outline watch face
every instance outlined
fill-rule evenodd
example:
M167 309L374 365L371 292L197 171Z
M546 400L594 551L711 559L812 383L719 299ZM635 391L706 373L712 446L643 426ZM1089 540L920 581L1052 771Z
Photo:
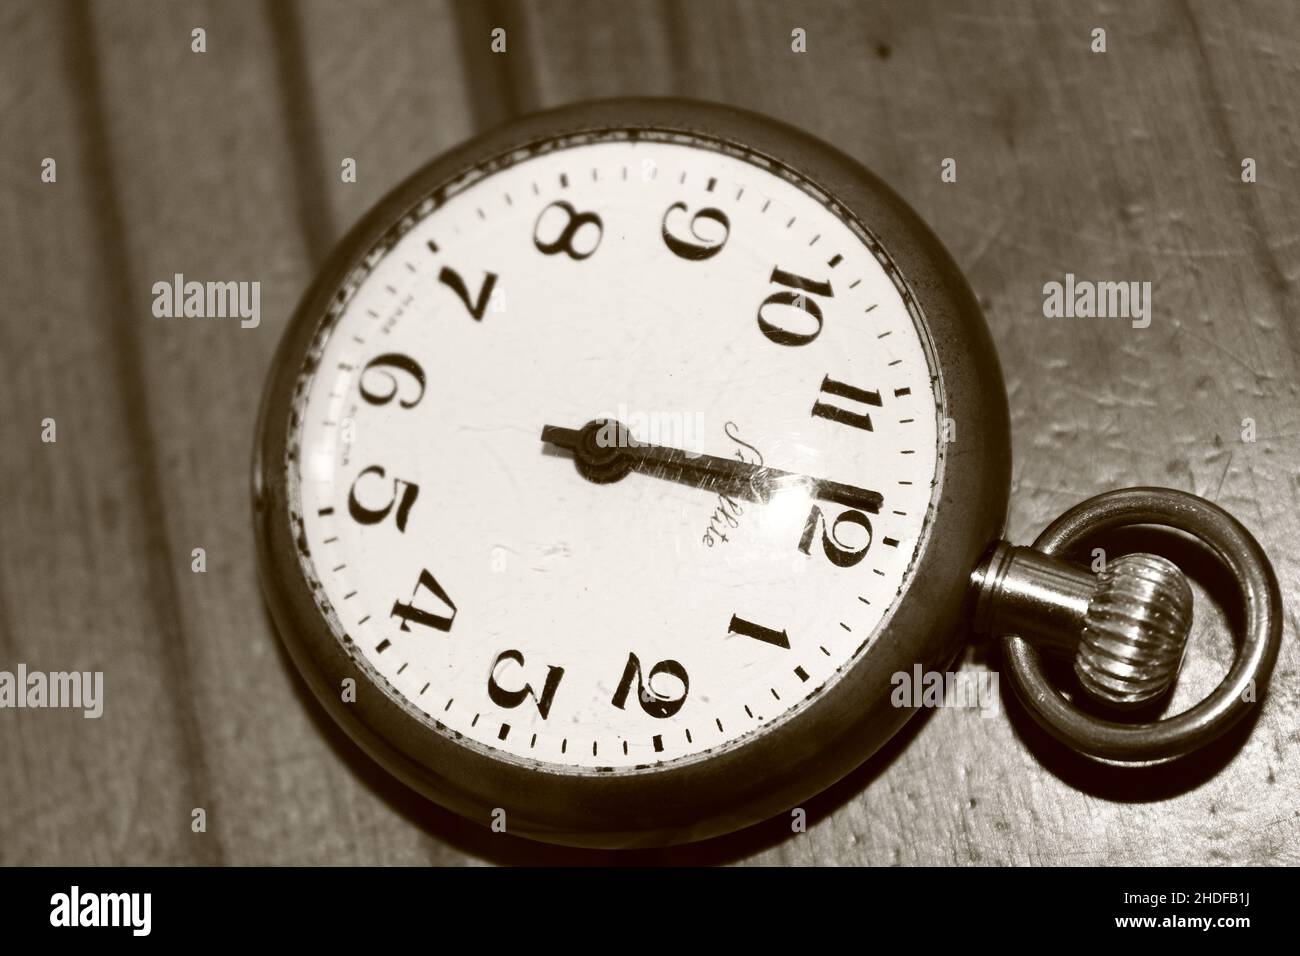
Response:
M613 774L709 758L787 721L832 684L878 636L909 576L926 527L939 467L937 421L942 402L932 352L918 308L883 250L812 183L740 148L690 136L613 131L536 144L476 169L409 210L339 287L300 376L290 422L287 487L301 567L336 638L355 662L429 728L499 760L562 772Z

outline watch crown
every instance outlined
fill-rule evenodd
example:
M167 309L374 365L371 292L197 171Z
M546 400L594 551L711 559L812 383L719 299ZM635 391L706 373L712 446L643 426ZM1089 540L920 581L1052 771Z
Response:
M1157 555L1137 553L1118 557L1097 575L1097 585L1088 605L1073 668L1088 694L1115 707L1137 707L1158 697L1171 686L1181 664L1192 622L1192 591L1177 565Z

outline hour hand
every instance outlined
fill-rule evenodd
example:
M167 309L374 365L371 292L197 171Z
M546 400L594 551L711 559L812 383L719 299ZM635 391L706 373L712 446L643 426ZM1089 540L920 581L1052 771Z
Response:
M619 480L634 470L657 477L681 481L721 493L740 496L749 500L765 502L776 492L789 488L805 488L812 497L877 514L884 499L879 492L797 474L734 459L702 454L637 441L625 425L611 419L596 419L577 430L550 425L545 425L540 436L543 441L573 452L576 467L583 476L596 483L609 483Z

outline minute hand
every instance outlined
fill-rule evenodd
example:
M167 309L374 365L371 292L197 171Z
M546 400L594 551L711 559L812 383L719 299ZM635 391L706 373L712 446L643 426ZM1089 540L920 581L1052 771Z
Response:
M542 440L572 450L581 471L594 481L618 480L631 469L654 476L683 480L745 497L750 500L767 501L775 492L788 488L805 488L816 498L877 514L883 501L879 492L728 458L691 452L637 441L622 423L596 420L579 430L548 426L543 429ZM598 436L617 439L598 441Z
M818 499L877 514L883 499L880 493L833 481L814 478L762 465L706 454L693 454L680 449L644 444L624 449L635 469L644 472L660 468L676 469L691 475L711 479L714 485L765 502L775 493L788 488L806 488Z

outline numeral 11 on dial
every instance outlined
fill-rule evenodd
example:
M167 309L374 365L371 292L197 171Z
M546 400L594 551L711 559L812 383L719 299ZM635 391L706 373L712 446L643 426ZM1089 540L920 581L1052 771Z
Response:
M855 411L818 399L810 412L815 417L819 417L868 431L873 431L870 414L862 411ZM826 374L820 389L821 394L850 400L861 406L883 407L879 392L862 389L836 380Z

